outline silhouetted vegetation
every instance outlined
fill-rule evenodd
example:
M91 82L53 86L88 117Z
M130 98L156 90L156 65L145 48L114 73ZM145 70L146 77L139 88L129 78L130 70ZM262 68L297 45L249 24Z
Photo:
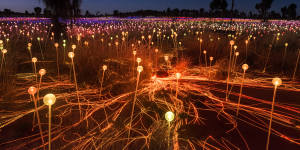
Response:
M81 0L43 0L43 1L46 6L52 13L52 19L53 25L54 25L52 29L55 34L55 39L58 40L60 39L61 35L62 32L64 36L66 26L65 23L64 19L79 17L80 12L80 8Z
M261 19L262 18L265 22L267 19L268 10L272 7L271 6L274 0L262 0L261 2L256 4L255 7L259 13Z
M210 8L208 11L203 8L197 9L183 9L173 8L175 9L168 8L164 10L140 10L129 12L121 12L118 10L114 10L112 14L101 14L98 10L95 14L87 10L83 13L81 12L80 7L82 0L43 0L46 6L42 14L42 10L39 6L34 8L34 13L30 13L26 10L24 13L14 12L9 9L5 9L2 11L0 11L0 16L9 17L43 17L52 18L56 24L59 18L63 20L68 18L85 17L101 17L105 16L124 17L182 17L204 17L211 18L209 17L226 18L235 18L258 19L262 19L265 21L268 19L286 19L291 20L300 19L300 16L297 17L297 5L293 3L287 6L281 7L281 13L274 11L269 11L274 0L263 0L255 5L256 10L257 9L258 13L246 12L235 9L235 1L231 0L231 6L230 10L227 9L228 5L227 0L212 0L209 6Z

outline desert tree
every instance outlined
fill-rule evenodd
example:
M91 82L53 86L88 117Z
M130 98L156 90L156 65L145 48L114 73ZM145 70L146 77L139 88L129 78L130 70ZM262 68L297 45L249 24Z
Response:
M271 6L274 0L262 0L261 2L256 4L255 7L258 11L260 15L263 19L265 22L267 19L268 10L272 7Z

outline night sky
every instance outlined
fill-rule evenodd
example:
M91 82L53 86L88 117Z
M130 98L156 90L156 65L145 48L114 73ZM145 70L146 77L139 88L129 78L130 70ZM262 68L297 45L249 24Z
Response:
M81 7L83 11L88 10L93 13L98 11L101 13L110 13L116 9L121 11L132 11L142 9L147 9L160 10L168 8L191 9L196 9L205 8L207 11L209 8L209 4L212 0L84 0ZM4 8L8 8L14 11L25 12L23 11L27 10L32 13L34 7L38 6L44 8L43 3L38 0L1 0L0 5L0 10L3 10ZM236 0L236 8L240 10L256 12L255 8L255 4L262 0ZM298 8L297 9L298 16L300 13L300 0L274 0L271 10L276 10L274 11L280 12L280 8L281 8L290 4L293 3L297 4ZM231 5L231 0L227 0L228 4L229 4L228 9L230 9Z

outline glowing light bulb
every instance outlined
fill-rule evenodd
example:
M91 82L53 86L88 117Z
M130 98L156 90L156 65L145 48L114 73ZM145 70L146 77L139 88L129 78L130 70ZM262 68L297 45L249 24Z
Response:
M173 121L175 117L174 113L170 111L169 111L165 113L165 119L169 122Z
M176 78L176 79L180 79L181 75L181 73L177 73L175 74Z
M107 65L103 65L103 69L104 71L107 70Z
M239 56L239 52L236 52L235 55L238 56Z
M27 44L29 48L30 47L32 46L32 43L29 43Z
M235 51L237 49L237 45L235 45L234 47Z
M247 64L243 64L242 67L242 68L244 71L248 70L249 66Z
M205 50L202 52L205 54L208 52Z
M56 101L56 98L54 94L48 94L44 96L43 100L44 104L49 106L53 105Z
M157 49L155 49L156 54L159 50Z
M168 61L169 60L169 56L167 55L165 55L164 58L165 61Z
M76 49L76 45L73 44L72 47L73 50Z
M231 47L232 46L236 43L232 40L230 42Z
M282 84L282 80L279 78L273 78L272 82L274 86L280 86Z
M36 63L37 62L37 58L35 57L33 57L32 60L33 63Z
M143 71L143 67L142 66L138 66L137 69L137 70L139 73Z
M69 52L68 55L68 57L72 59L73 57L74 59L75 54L73 52Z
M210 57L210 59L209 57L210 61L213 61L214 57Z
M46 70L44 69L40 69L39 72L40 76L42 76L46 74Z
M1 51L4 55L5 53L6 55L7 51L6 49L2 49Z
M133 52L134 57L137 53L136 51L133 51Z
M285 47L289 46L288 45L288 43L285 43Z
M245 40L245 42L247 45L249 41L247 40Z
M136 62L137 61L139 63L142 61L141 58L137 58Z
M34 95L37 91L36 87L31 86L31 87L28 88L28 92L30 95Z
M57 43L54 44L55 48L58 48L59 44Z

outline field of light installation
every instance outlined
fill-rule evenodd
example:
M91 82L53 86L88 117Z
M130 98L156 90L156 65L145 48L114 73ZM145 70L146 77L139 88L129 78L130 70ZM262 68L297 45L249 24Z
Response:
M127 150L150 149L154 150L167 149L182 150L213 149L300 149L300 105L299 62L300 22L274 21L263 23L256 20L236 20L232 23L227 19L147 18L134 18L126 19L108 18L76 19L73 24L66 23L67 30L58 43L54 41L54 33L50 33L52 26L49 19L22 18L0 18L1 75L0 122L0 149L49 149L82 149Z

